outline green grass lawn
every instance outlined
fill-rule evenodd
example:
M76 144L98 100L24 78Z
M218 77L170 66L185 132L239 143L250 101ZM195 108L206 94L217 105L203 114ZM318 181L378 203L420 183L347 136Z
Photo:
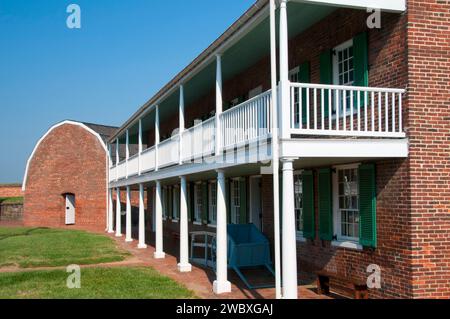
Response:
M22 268L45 267L66 266L72 264L85 265L121 261L125 259L129 254L125 251L119 250L112 239L102 235L93 234L82 231L39 228L0 228L0 268L10 266L18 266Z
M81 289L68 289L66 284L67 278L70 274L62 270L41 271L37 271L18 273L0 273L0 299L124 299L128 298L139 299L183 299L195 297L193 293L169 278L161 276L154 270L150 268L129 268L122 267L118 268L89 268L81 270Z

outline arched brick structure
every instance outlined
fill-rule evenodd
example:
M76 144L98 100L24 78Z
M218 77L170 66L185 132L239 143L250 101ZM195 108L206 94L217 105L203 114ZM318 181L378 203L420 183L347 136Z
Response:
M107 200L107 153L104 141L105 133L114 130L115 128L66 121L52 127L37 144L28 161L23 185L25 193L24 210L24 222L25 226L66 227L88 229L98 231L104 231L106 224ZM66 226L65 216L66 204L64 194L75 194L75 225ZM104 129L102 133L98 128Z

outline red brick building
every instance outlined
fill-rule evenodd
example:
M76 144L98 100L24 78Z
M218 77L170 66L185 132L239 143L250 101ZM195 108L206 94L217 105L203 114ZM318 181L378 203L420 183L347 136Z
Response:
M0 184L0 198L23 197L22 185L20 184Z
M93 124L68 121L64 121L50 128L47 132L37 143L28 161L23 186L25 196L24 207L24 222L25 226L60 227L66 227L88 229L98 231L104 231L106 226L107 196L107 174L108 158L105 141L114 133L117 128Z

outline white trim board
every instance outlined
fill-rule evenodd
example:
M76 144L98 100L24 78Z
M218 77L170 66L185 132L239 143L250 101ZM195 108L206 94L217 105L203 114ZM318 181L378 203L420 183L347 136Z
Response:
M84 129L96 137L100 143L104 150L108 156L108 151L106 146L99 134L84 124L84 123L67 120L65 120L54 125L39 139L27 161L22 187L22 191L25 191L26 187L27 177L30 163L40 145L43 141L52 131L61 126L66 125L73 125L78 126ZM106 177L108 181L108 168L106 171L107 176Z
M406 0L290 0L293 2L303 3L310 4L327 5L339 7L344 7L357 9L374 8L380 9L384 11L393 12L404 12L406 9Z

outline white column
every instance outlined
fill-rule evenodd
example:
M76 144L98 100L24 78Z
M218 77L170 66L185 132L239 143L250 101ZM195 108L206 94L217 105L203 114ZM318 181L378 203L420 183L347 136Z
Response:
M130 186L127 186L126 189L126 237L125 241L128 242L133 242L132 237L131 230L132 232L131 225L131 190Z
M221 294L231 292L231 284L228 280L227 275L228 266L227 265L227 220L226 197L226 187L225 178L223 170L218 170L217 195L217 222L216 257L216 272L217 278L213 285L213 291L217 294Z
M144 186L143 184L139 184L139 240L138 247L139 249L143 249L147 248L147 246L145 242L145 216L144 197L145 195L144 190Z
M281 0L280 3L280 43L279 47L280 53L280 98L281 106L280 104L281 118L281 138L290 138L290 119L291 115L290 108L289 79L288 47L288 33L287 10L287 0Z
M159 112L159 107L160 106L156 105L155 116L155 171L158 171L159 169L159 151L160 135L160 131Z
M156 227L155 242L156 250L154 254L154 258L158 259L162 259L165 258L165 254L163 251L163 228L162 205L162 190L160 181L156 181L156 213L155 211L156 219Z
M113 202L113 189L111 188L109 188L109 201L108 214L109 212L108 221L108 233L113 234L114 232L114 221Z
M121 209L120 192L120 188L117 188L116 191L116 237L122 237L121 230Z
M286 299L297 299L298 297L297 267L296 232L296 223L294 201L294 195L293 160L289 159L282 159L283 182L282 197L283 204L282 221L282 264L283 298Z
M272 157L273 179L273 188L274 238L274 252L276 298L280 300L282 296L281 287L281 260L280 237L279 190L279 161L278 116L277 72L277 65L276 22L276 7L275 0L270 0L270 31L271 53L271 67L272 111Z
M116 167L116 171L115 169L116 173L115 179L117 182L118 178L118 167L120 159L119 156L119 151L120 143L119 145L119 140L117 137L116 142L116 161L115 165Z
M187 194L187 184L186 177L182 175L181 179L180 198L180 262L178 265L178 270L181 272L189 272L193 269L189 261L189 250L188 217Z
M138 175L141 175L142 165L141 161L141 157L143 149L143 144L142 146L143 141L142 136L142 119L139 119L139 124L138 143Z
M183 138L182 140L184 129L185 131L185 119L184 106L185 108L184 101L184 89L183 85L180 85L180 89L179 110L179 162L180 166L182 164L183 152Z
M215 152L216 156L221 154L222 144L221 146L222 138L222 134L220 119L221 115L223 111L222 85L222 71L221 56L217 54L216 59L216 111L215 122L216 126L215 147Z
M129 144L129 131L127 128L126 133L126 178L128 178L129 174L128 163L130 155Z

